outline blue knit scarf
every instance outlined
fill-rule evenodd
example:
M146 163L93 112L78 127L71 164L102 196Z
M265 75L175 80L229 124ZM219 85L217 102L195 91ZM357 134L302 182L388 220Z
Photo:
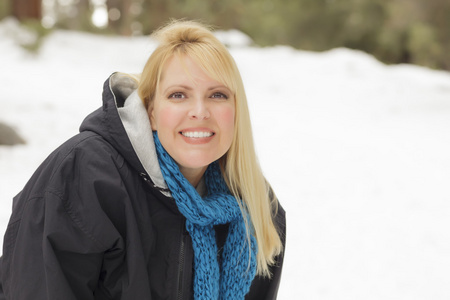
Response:
M153 134L159 162L163 176L181 213L186 217L186 228L191 237L194 251L194 300L210 300L215 299L226 300L243 299L248 292L256 271L256 260L257 248L256 239L251 235L251 250L247 241L246 229L243 217L237 201L230 193L224 181L217 162L210 164L205 172L204 177L207 190L207 196L202 198L195 189L181 173L178 166L162 146L155 131ZM215 235L214 225L230 223L227 237L222 253L221 264L219 267L218 252Z

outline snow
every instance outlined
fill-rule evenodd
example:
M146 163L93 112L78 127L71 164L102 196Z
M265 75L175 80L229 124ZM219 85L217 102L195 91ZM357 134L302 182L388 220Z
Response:
M346 49L336 49L321 53L304 52L284 46L262 48L254 47L240 32L222 33L242 73L248 97L259 158L266 176L273 186L288 215L288 230L285 262L279 299L367 299L450 299L450 119L450 73L413 66L386 66L367 54ZM14 26L8 21L0 24L0 104L0 120L16 127L29 144L15 147L0 147L0 234L6 230L13 196L17 194L40 163L55 147L76 133L83 118L100 105L103 81L114 71L139 73L155 45L148 37L107 37L75 32L57 31L48 36L38 54L29 54L17 46L17 39L4 28Z

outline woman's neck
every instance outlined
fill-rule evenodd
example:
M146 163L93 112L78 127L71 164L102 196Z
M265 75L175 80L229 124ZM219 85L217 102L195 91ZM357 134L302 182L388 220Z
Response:
M180 166L180 171L184 176L191 184L192 186L196 188L204 174L207 168L207 166L200 168L187 168Z

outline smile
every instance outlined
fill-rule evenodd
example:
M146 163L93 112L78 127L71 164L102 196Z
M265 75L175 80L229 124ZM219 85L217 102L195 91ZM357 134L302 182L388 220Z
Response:
M212 132L206 132L194 131L191 131L187 132L179 132L184 136L190 138L205 138L213 136L215 134Z

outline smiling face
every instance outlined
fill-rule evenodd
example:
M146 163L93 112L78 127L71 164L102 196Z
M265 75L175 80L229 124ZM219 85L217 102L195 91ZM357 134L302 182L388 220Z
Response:
M182 173L195 187L209 164L223 156L229 149L233 139L235 115L235 101L233 93L224 85L208 76L198 65L195 61L187 56L181 56L173 55L166 63L162 71L161 78L154 97L147 108L152 128L157 133L162 145L179 166Z

